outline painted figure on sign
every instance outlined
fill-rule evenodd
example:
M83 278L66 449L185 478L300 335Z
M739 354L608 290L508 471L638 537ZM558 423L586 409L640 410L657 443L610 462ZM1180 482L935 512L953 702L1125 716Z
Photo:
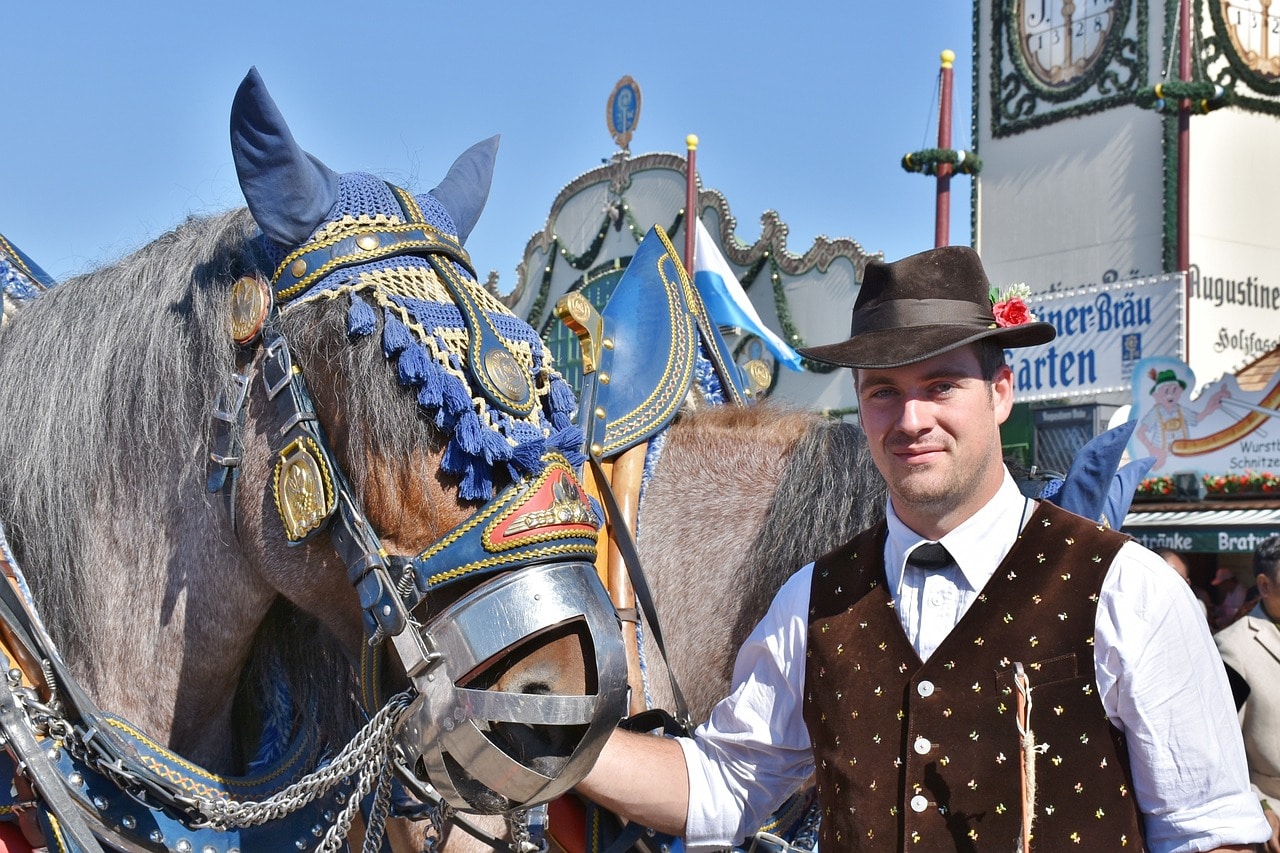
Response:
M1193 427L1220 407L1223 400L1231 395L1227 386L1221 386L1209 397L1205 406L1198 412L1181 404L1187 384L1173 369L1158 370L1153 367L1148 374L1153 384L1150 392L1155 404L1142 418L1136 436L1150 455L1156 458L1155 469L1163 468L1172 444L1176 440L1189 438L1188 427Z

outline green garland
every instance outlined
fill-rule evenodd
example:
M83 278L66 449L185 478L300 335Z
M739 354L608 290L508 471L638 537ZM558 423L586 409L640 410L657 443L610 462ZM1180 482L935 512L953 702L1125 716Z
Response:
M960 150L933 148L929 148L904 155L901 162L903 169L909 172L922 173L931 176L937 175L938 166L944 163L952 165L956 174L979 175L983 164L976 152Z
M1153 109L1166 115L1178 115L1182 100L1190 100L1192 109L1203 114L1219 108L1231 105L1234 100L1233 94L1219 85L1206 81L1170 81L1139 89L1135 97L1135 103L1145 109Z

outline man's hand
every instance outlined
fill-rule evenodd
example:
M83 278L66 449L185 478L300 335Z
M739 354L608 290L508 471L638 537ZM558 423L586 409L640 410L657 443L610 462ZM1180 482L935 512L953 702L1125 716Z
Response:
M1270 840L1261 848L1267 853L1280 853L1280 816L1271 809L1269 805L1263 807L1263 813L1271 828L1272 834Z

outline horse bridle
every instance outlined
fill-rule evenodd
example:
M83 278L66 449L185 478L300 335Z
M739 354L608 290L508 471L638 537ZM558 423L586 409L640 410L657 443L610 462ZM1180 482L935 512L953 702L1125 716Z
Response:
M318 276L377 257L406 253L425 258L458 306L467 328L468 350L463 360L474 387L491 406L526 415L538 404L532 386L455 266L471 267L464 249L423 221L386 230L361 227L297 249L278 265L270 290L260 276L242 277L233 290L233 333L242 349L260 347L262 384L282 426L272 480L275 501L288 542L299 545L326 528L359 598L371 649L388 639L418 694L403 718L398 738L402 778L420 796L440 795L453 810L471 807L446 765L445 754L455 756L472 777L519 805L545 802L568 790L588 770L605 739L626 711L626 666L616 614L594 570L598 517L568 460L552 450L544 454L542 473L503 487L472 516L411 559L388 556L330 448L303 377L274 318ZM589 630L598 686L595 696L537 696L466 689L456 680L516 641L576 619ZM482 731L492 721L537 725L585 727L586 732L561 772L552 777L521 764L494 747ZM214 470L208 488L234 495L239 449L238 434L250 382L247 368L235 372L215 410ZM412 616L427 593L458 578L498 575L430 619ZM366 680L366 704L380 701ZM494 608L494 602L520 602L519 608Z

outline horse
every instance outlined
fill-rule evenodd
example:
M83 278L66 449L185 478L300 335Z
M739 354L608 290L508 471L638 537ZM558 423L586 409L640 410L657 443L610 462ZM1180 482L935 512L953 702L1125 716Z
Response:
M574 474L581 434L569 420L573 402L535 332L477 285L462 244L484 205L496 139L464 152L433 191L416 196L366 174L337 174L298 147L255 69L249 71L232 104L232 146L248 207L190 219L122 260L57 285L23 305L0 334L0 553L9 575L4 648L13 664L1 714L10 749L38 791L5 812L37 815L45 841L96 850L96 839L128 849L172 842L174 849L337 849L361 799L377 793L367 844L376 850L394 763L409 794L480 812L505 813L573 784L621 713L615 616L591 566L599 519ZM69 807L49 819L60 786L70 785ZM506 607L526 633L492 616Z

